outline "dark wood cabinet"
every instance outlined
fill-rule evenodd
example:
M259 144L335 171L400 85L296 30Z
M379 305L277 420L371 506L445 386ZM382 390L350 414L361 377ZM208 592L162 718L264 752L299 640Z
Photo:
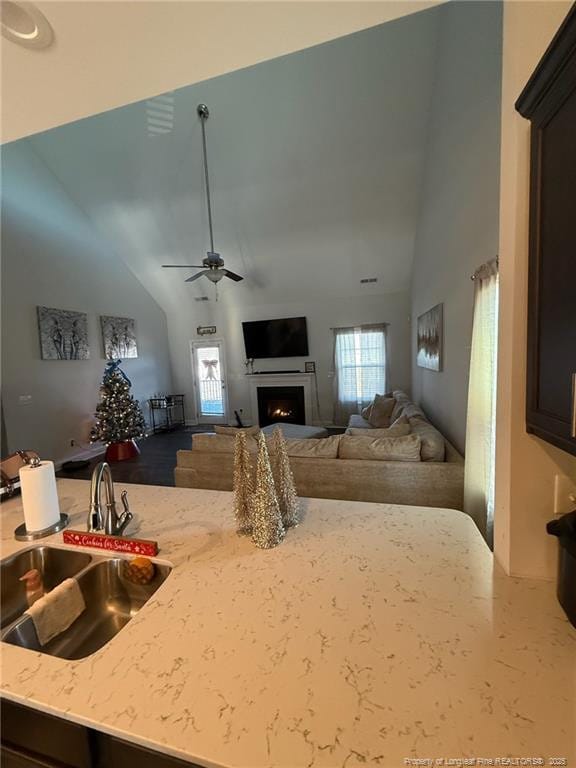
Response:
M135 745L102 733L3 699L0 706L1 718L1 745L0 752L2 768L126 768L133 765L142 768L201 768L195 764Z
M531 122L528 324L528 348L526 422L528 431L576 456L576 3L572 8L516 103L516 109Z

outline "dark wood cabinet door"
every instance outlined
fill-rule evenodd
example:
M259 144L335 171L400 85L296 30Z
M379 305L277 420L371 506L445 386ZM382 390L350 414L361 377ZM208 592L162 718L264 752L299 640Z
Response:
M12 702L1 699L1 768L128 768L133 765L142 768L200 768L195 764L135 745L108 735Z
M528 315L528 350L526 424L528 431L567 451L576 455L576 4L572 9L517 102L516 106L520 113L531 121L530 234Z
M127 768L127 766L138 766L138 768L201 768L194 764L141 747L110 736L102 736L103 740L99 768Z
M4 768L63 768L62 764L54 762L38 756L29 754L3 745L0 749L0 765Z
M27 758L32 766L35 758L39 765L45 764L72 768L92 768L93 761L92 756L93 749L90 732L88 729L70 722L6 700L2 698L0 710L2 747L7 753L12 752L11 760L16 760L16 754L23 761Z

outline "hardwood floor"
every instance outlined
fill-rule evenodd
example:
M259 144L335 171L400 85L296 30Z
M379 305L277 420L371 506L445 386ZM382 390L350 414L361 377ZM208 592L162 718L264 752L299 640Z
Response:
M190 449L192 445L192 434L202 432L213 432L213 425L200 425L152 435L139 442L140 455L133 459L111 463L112 474L115 482L134 483L147 485L174 486L174 477L173 473L176 462L176 452L181 449ZM62 470L57 473L58 477L77 479L90 479L94 468L98 463L104 460L104 452L92 459L87 467L74 471L68 471ZM342 428L328 428L329 434L338 434L344 432Z
M196 427L188 427L168 432L154 434L139 442L140 455L133 459L111 463L113 478L115 482L135 483L149 485L174 486L174 480L173 471L176 464L176 454L178 450L191 448L193 432L203 432L214 431L210 424ZM74 479L90 479L94 468L99 462L104 460L104 453L91 460L89 465L83 469L75 471L60 470L56 476Z

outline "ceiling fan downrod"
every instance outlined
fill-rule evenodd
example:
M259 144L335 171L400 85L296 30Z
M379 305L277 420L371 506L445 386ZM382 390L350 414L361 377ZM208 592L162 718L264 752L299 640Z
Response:
M213 225L209 177L207 154L206 127L206 123L210 114L207 105L203 104L199 104L197 108L197 113L201 122L204 172L205 178L209 229L210 239L210 250L212 255L215 251L214 250Z

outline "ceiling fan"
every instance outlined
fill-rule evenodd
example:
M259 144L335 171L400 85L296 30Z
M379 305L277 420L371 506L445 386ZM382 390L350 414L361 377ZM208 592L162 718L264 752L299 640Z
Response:
M206 187L208 218L210 238L210 249L203 261L202 265L162 265L163 268L171 268L188 269L195 268L203 270L186 279L185 282L192 282L205 275L212 282L216 284L224 277L226 277L237 282L243 280L243 277L225 268L224 267L224 261L219 253L215 252L214 245L212 215L207 156L206 134L205 123L209 116L209 112L208 108L204 103L197 106L197 113L201 121L204 169Z

